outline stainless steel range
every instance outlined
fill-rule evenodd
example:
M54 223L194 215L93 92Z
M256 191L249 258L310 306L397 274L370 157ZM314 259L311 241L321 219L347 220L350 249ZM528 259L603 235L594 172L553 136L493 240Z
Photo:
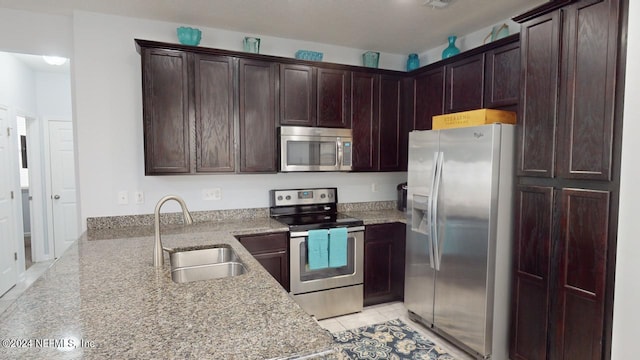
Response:
M312 189L270 190L270 216L275 219L289 226L290 236L290 290L293 297L304 310L318 319L322 319L361 311L363 306L363 273L364 227L362 220L356 219L337 212L337 188L314 188ZM323 234L328 234L326 241L329 248L328 254L331 255L336 252L341 261L322 264L318 265L318 255L316 251L318 244L323 244ZM334 243L344 248L332 249Z

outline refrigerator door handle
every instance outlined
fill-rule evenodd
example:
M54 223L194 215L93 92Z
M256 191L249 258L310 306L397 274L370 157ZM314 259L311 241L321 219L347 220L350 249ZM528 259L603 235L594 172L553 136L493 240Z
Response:
M436 268L435 259L435 251L433 238L434 232L433 224L434 188L436 181L438 170L438 163L437 161L439 156L439 152L434 152L433 157L433 170L431 176L431 184L429 198L428 197L427 215L428 239L427 244L430 260L430 264L431 268Z
M436 167L436 172L434 180L434 185L432 186L433 196L431 197L432 201L432 216L430 217L431 223L433 244L432 249L435 266L435 270L440 270L441 252L440 240L438 236L438 201L442 176L444 157L444 152L439 152L437 156Z

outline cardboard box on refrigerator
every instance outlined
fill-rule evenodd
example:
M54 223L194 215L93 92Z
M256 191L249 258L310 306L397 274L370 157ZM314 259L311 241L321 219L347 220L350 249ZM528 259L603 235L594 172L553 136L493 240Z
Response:
M516 112L490 109L479 109L475 110L434 116L432 116L432 129L434 130L483 125L495 123L516 124Z

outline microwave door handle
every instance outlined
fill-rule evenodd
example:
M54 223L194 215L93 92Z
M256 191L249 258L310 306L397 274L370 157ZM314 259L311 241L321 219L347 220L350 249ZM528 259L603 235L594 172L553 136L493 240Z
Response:
M337 151L337 166L340 170L342 168L343 164L343 145L342 140L339 136L336 141Z

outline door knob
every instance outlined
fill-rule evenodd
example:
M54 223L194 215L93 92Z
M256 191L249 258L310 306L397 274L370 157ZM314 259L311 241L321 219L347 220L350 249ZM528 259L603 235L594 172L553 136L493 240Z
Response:
M57 194L53 196L53 199L57 199L55 200L60 199L60 195L57 195Z

